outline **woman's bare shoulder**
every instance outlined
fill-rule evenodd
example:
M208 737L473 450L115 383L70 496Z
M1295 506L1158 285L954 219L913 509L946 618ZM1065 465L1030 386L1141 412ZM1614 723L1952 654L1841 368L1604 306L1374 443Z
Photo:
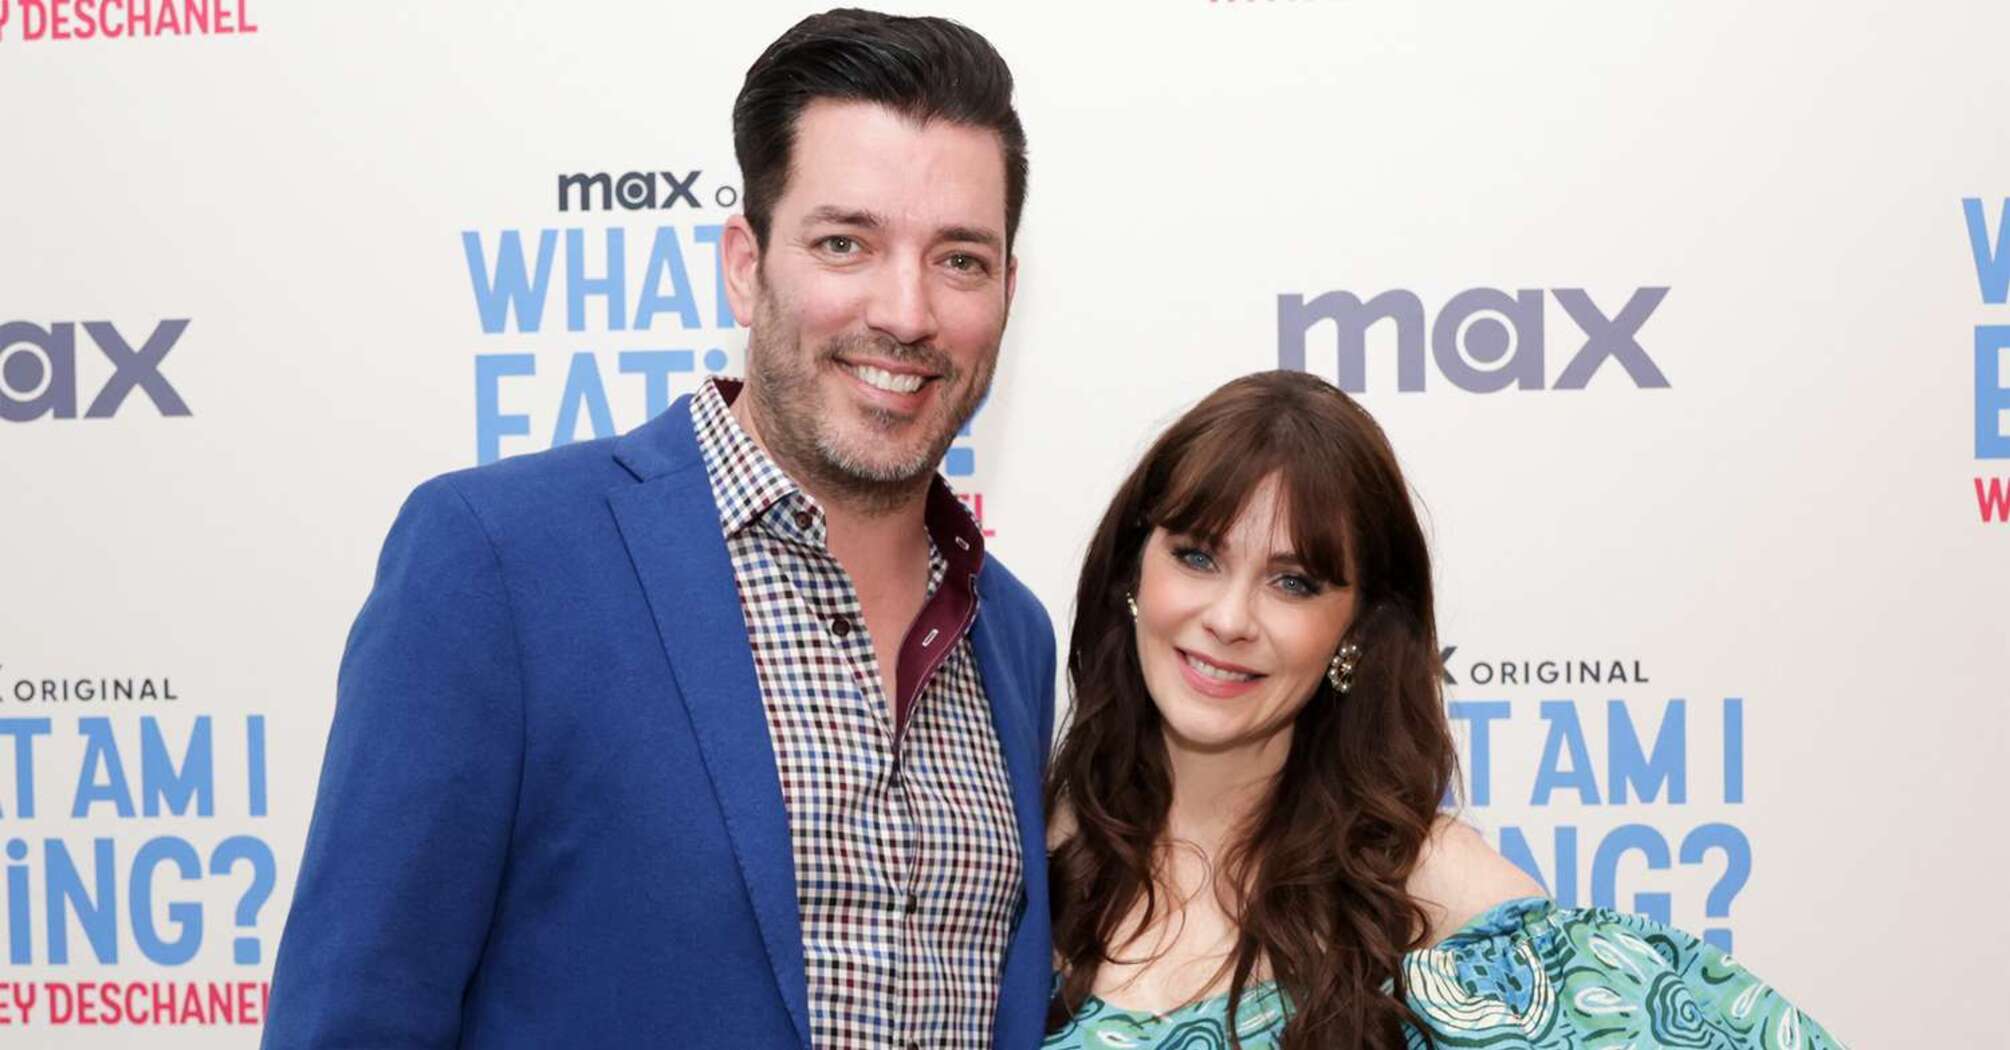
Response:
M1422 903L1431 922L1426 943L1434 945L1480 915L1507 900L1546 895L1538 883L1492 848L1477 829L1450 816L1439 816L1407 886L1410 894Z
M1053 851L1073 835L1076 825L1071 808L1064 799L1055 803L1048 815L1045 846L1048 851Z

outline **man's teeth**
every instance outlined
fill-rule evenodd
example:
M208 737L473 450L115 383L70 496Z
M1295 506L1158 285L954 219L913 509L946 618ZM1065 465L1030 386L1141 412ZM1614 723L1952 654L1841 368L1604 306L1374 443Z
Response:
M1251 681L1258 677L1257 675L1230 671L1217 667L1198 658L1191 654L1183 654L1183 658L1189 667L1206 677L1227 682L1242 682Z
M906 394L918 391L925 381L924 376L909 374L897 374L871 366L846 364L846 369L853 375L875 388L890 392Z

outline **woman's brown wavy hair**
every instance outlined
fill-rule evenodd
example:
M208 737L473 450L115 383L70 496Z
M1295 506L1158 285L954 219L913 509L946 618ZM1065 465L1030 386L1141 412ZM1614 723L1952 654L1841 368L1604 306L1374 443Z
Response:
M1066 836L1049 854L1054 938L1063 976L1049 1022L1057 1030L1082 1007L1101 964L1116 957L1125 929L1145 929L1167 898L1158 884L1172 787L1160 716L1145 687L1125 598L1136 591L1143 546L1154 527L1218 542L1263 479L1279 475L1295 549L1310 571L1356 588L1356 614L1345 635L1363 650L1349 693L1340 696L1323 680L1298 716L1281 774L1216 872L1241 933L1227 968L1232 1019L1259 964L1266 967L1294 1007L1282 1041L1286 1050L1402 1047L1407 1019L1400 957L1424 939L1428 920L1405 887L1455 775L1456 758L1442 703L1428 550L1395 457L1380 427L1340 389L1302 372L1274 371L1237 378L1214 392L1166 430L1120 488L1090 544L1078 586L1068 663L1072 722L1053 760L1046 788L1048 812L1067 815ZM1132 928L1124 920L1142 901L1147 922Z

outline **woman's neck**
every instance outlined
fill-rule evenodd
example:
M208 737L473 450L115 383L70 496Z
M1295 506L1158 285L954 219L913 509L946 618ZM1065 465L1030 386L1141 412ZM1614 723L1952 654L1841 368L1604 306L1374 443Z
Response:
M1194 749L1168 737L1166 742L1172 785L1167 828L1169 839L1194 844L1210 857L1218 856L1241 830L1247 828L1281 771L1290 746L1291 731L1288 727L1252 745L1222 750Z

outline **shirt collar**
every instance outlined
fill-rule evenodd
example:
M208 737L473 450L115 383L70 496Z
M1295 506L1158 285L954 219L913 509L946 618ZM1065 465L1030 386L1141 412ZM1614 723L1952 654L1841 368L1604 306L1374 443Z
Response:
M779 533L824 548L824 510L783 471L739 424L730 407L744 387L740 380L714 377L702 384L694 396L692 412L697 441L706 466L723 533L730 537L763 519ZM939 473L932 479L924 514L925 525L952 578L974 582L984 558L983 534L965 506Z
M738 534L773 507L794 497L815 504L741 427L729 408L744 384L736 380L716 378L703 383L692 400L694 427L725 536Z

